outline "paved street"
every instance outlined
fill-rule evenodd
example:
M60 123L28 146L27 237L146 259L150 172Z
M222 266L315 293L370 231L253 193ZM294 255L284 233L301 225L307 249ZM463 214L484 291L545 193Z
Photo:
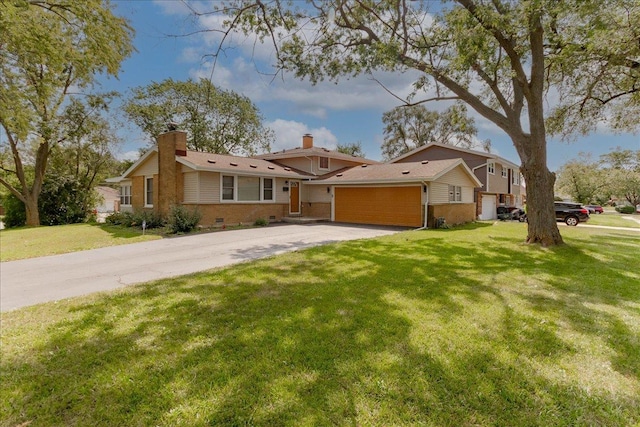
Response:
M350 226L330 224L310 224L306 225L275 225L270 227L228 231L173 238L46 257L0 263L0 311L5 311L39 303L67 298L168 277L173 277L282 253L308 247L340 241L374 237L396 233L399 229L380 227Z

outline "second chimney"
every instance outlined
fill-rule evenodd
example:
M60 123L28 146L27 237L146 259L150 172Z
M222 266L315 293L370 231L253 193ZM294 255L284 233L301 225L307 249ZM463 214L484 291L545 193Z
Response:
M302 148L305 149L313 148L313 136L310 134L304 134L302 140Z

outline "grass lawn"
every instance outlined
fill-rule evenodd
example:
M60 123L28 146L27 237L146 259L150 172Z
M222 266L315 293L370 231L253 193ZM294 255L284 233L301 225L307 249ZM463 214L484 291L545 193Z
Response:
M113 293L94 295L2 313L0 426L122 426L317 425L384 426L634 426L640 421L640 233L565 226L561 230L567 244L550 250L523 244L526 224L501 222L477 224L455 229L412 231L382 238L329 245L218 270L131 287Z
M640 223L629 218L633 218L640 221L640 215L623 215L614 211L615 212L606 212L602 214L591 214L589 220L586 224L593 225L614 226L619 227L640 228Z
M73 224L59 226L7 229L0 231L0 261L6 261L66 253L117 245L132 243L162 238L158 235L148 234L142 235L142 230L102 224Z

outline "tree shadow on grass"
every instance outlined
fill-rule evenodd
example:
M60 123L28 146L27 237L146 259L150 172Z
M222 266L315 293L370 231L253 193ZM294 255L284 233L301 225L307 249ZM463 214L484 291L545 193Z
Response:
M142 230L139 228L130 227L126 227L118 225L102 224L96 224L94 225L110 235L115 238L124 239L134 238L138 237L142 235Z
M514 240L491 238L470 246L451 239L449 234L432 233L391 239L375 239L343 243L213 272L156 282L70 305L68 318L51 324L44 341L25 345L34 347L28 357L3 360L4 425L31 421L38 425L300 425L629 425L640 420L637 332L631 323L637 318L640 289L621 285L627 277L623 267L638 256L612 263L568 247L545 251L525 247L514 251ZM615 285L584 286L584 273L603 270ZM610 380L600 372L584 378L579 372L603 361L610 363ZM605 347L592 355L573 334ZM525 278L524 283L513 283L512 277Z

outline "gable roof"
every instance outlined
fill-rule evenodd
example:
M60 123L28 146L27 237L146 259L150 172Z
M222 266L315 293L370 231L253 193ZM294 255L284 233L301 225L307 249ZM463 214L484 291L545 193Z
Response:
M196 171L207 171L229 173L240 173L244 175L269 176L289 178L311 178L312 176L304 172L269 161L255 158L226 155L192 151L187 151L185 156L175 156L176 162L184 165ZM135 170L139 168L149 157L158 152L158 147L154 146L144 154L119 177L110 178L105 181L112 183L116 183L129 178Z
M311 156L325 157L358 163L371 164L378 164L379 162L361 157L342 153L335 150L331 150L321 147L315 147L307 148L298 147L291 149L253 156L253 158L260 159L273 160L302 157L313 157Z
M389 163L394 163L418 153L435 147L439 147L451 150L475 155L489 159L493 159L503 164L512 168L520 168L520 166L510 161L495 154L462 148L452 145L434 142L432 142L414 149L396 158L389 161Z
M401 163L390 163L358 166L329 174L325 178L307 183L311 184L353 184L376 183L395 183L429 181L434 181L455 168L462 167L469 179L479 188L483 185L463 161L463 159L454 159Z
M310 178L313 176L307 173L273 162L256 158L217 154L203 152L187 151L187 156L176 156L176 160L180 163L197 171L212 171L234 173L241 173L245 175L275 176L279 177L300 178Z

